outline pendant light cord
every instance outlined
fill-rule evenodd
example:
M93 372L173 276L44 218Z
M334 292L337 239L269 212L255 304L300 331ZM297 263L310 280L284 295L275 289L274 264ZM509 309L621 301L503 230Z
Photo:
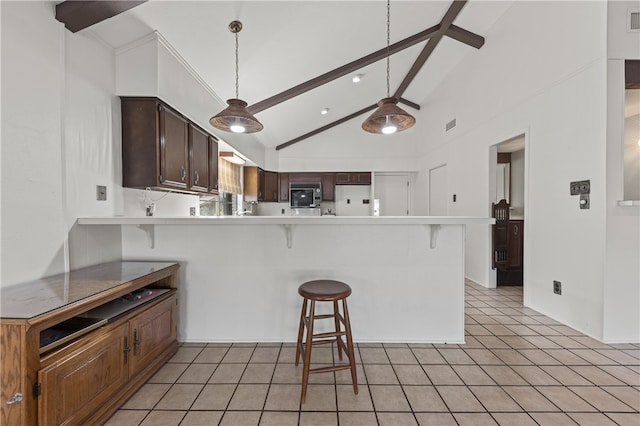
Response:
M239 99L239 61L238 59L239 53L238 32L235 32L235 70L236 74L235 85L236 99Z
M386 80L387 92L387 97L390 97L390 0L387 0L387 52L386 65L387 69L386 70L387 76Z

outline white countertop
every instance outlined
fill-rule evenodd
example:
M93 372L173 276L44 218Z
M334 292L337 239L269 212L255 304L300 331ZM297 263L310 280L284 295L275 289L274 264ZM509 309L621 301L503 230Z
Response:
M170 217L154 216L150 217L142 216L138 217L130 216L94 217L78 218L78 224L83 225L444 225L489 224L495 223L494 218L453 216L329 216L227 216L223 217L207 216Z

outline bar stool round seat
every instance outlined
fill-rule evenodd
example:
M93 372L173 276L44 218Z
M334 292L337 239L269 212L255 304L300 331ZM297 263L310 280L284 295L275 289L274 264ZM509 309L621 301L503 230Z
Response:
M358 394L355 360L351 329L346 299L352 292L350 286L343 282L332 280L314 280L303 283L298 290L303 299L296 349L296 358L295 363L297 367L301 354L303 358L303 371L301 397L301 402L305 402L309 374L336 371L350 369L355 394ZM325 367L310 369L312 348L315 344L331 344L336 343L339 360L342 361L342 354L345 353L348 359L348 364L343 363ZM321 319L333 319L334 331L318 333L314 333L314 322ZM316 315L315 310L316 302L333 302L333 314ZM342 313L340 313L338 301L342 303ZM346 339L346 343L342 340L343 335Z

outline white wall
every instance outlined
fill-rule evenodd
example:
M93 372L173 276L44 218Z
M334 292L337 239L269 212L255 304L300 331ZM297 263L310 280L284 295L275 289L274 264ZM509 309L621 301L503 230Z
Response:
M450 192L457 194L458 201L450 204L449 212L453 215L487 216L490 212L489 185L489 146L524 133L528 160L525 187L527 230L525 238L525 304L600 339L603 327L602 298L604 271L606 176L604 162L606 133L606 2L516 2L486 35L486 43L479 51L468 55L462 63L430 97L439 101L423 109L416 118L431 130L425 137L423 175L432 167L447 162ZM467 253L466 276L487 286L489 282L490 233L488 229L469 226L467 230ZM569 195L568 186L571 180L591 179L591 210L579 210L576 198ZM563 296L555 296L552 291L553 279L563 281ZM446 134L443 124L456 117L458 126ZM539 32L539 22L544 22L545 32ZM572 22L571 29L567 31L567 22Z
M0 285L4 286L64 271L68 266L95 263L120 257L120 234L78 235L84 244L82 256L74 256L74 243L67 244L67 237L76 217L95 214L113 214L118 203L118 183L120 174L116 165L119 132L118 121L113 119L119 109L113 98L114 86L113 56L110 49L82 34L73 35L54 19L56 4L49 2L1 2L2 12L2 151L2 275ZM108 201L98 203L95 199L96 184L108 186Z

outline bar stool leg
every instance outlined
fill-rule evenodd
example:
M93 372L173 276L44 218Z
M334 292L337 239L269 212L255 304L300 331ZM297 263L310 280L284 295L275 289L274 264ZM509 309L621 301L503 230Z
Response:
M299 329L296 347L295 365L297 366L299 362L300 352L301 354L302 341L304 329L304 320L306 315L307 305L307 299L304 297L303 301L300 319Z
M343 312L345 325L345 329L347 341L347 352L350 364L351 373L354 390L354 394L358 394L357 378L355 358L354 350L351 331L350 322L347 306L346 298L342 300L343 308Z
M338 333L340 332L340 328L339 311L338 303L337 301L333 301L335 332ZM338 352L339 360L342 361L342 348L343 350L342 344L342 340L341 336L337 335L335 339Z
M306 398L306 393L309 375L310 363L312 348L312 341L314 324L315 306L315 301L311 300L308 322L306 340L304 351L303 372L302 383L301 402L304 403Z

